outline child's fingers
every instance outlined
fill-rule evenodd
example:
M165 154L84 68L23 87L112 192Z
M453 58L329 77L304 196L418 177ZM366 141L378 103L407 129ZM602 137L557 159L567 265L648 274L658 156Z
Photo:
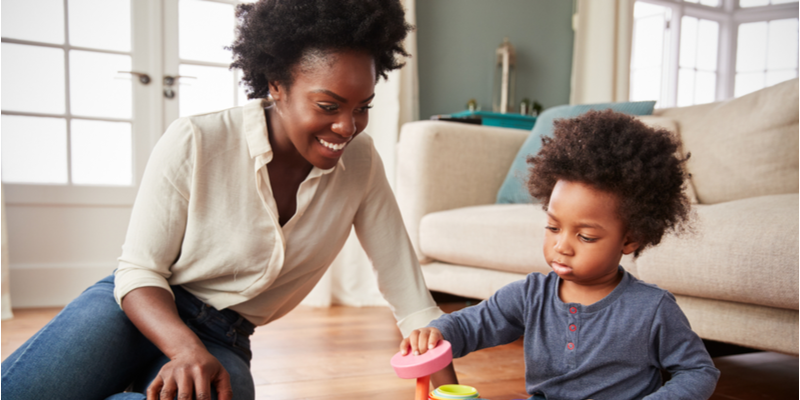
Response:
M404 338L401 342L400 345L399 350L401 354L403 356L407 354L407 352L409 344L409 340L408 338Z
M438 329L432 328L430 334L428 338L427 347L428 349L432 349L436 347L438 344L443 338L440 331Z
M409 354L409 346L410 348L410 353L413 354L417 351L417 345L419 333L419 330L413 330L410 335L401 342L401 347L400 351L403 356Z

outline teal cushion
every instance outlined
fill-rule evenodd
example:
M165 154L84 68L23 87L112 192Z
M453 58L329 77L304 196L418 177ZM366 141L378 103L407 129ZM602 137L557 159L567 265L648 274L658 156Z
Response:
M523 144L516 156L506 177L497 195L497 203L531 203L535 200L530 196L526 186L528 171L527 156L536 154L541 146L541 138L552 134L554 120L564 118L573 118L591 110L603 110L610 109L614 111L631 115L651 115L656 101L639 101L641 102L605 103L581 105L565 105L553 107L546 110L538 117L531 133Z

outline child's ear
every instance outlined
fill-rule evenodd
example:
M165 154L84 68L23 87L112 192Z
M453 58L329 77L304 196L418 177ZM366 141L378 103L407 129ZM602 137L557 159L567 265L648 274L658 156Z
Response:
M624 240L623 244L622 253L625 255L631 254L639 248L639 242L635 240L634 239L630 234L627 234Z

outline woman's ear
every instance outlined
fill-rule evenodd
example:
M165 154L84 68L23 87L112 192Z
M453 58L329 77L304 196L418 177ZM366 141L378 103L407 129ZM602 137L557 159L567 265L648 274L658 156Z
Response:
M631 235L627 234L625 237L623 244L622 252L625 256L632 253L638 249L640 245L638 241L635 241Z
M283 99L286 95L286 91L280 83L272 81L268 83L270 95L274 101L278 101Z

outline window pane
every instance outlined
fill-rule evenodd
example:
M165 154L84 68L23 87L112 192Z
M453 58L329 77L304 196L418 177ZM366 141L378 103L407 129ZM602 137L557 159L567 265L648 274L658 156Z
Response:
M649 68L647 69L636 70L631 72L631 87L630 100L633 101L659 100L661 93L661 68Z
M189 65L184 64L180 66L179 72L181 76L191 76L197 79L180 78L179 82L180 86L179 103L180 116L184 116L220 110L234 106L234 99L236 95L236 89L233 72L226 68Z
M765 74L762 72L754 72L752 73L737 73L735 81L735 87L734 96L739 97L744 95L761 89L765 87Z
M66 120L59 118L48 118L2 115L1 119L2 149L2 182L53 184L67 184Z
M677 107L694 105L695 71L690 69L679 69L677 100Z
M709 103L715 101L716 95L716 74L712 72L699 71L696 73L695 84L695 93L694 104L698 104Z
M665 7L660 6L656 5L637 1L634 5L634 18L637 19L655 15L663 15Z
M700 20L698 26L697 68L702 70L711 71L715 71L717 67L718 41L719 31L719 26L718 22L707 20Z
M720 5L720 0L701 0L700 3L700 4L713 7L719 7Z
M739 4L741 8L755 7L760 6L768 5L769 4L769 0L740 0Z
M250 101L252 101L247 98L247 94L245 91L244 87L240 86L242 85L237 84L237 94L238 98L237 101L237 105L243 105Z
M129 56L82 51L70 51L70 64L71 112L75 115L118 118L131 118L132 100L132 83L131 76L126 74L119 74L118 71L131 71L131 57Z
M767 30L768 26L767 22L753 22L739 25L736 64L736 72L764 71L766 68Z
M11 1L5 0L2 4L2 18L0 28L2 32L2 37L57 44L64 44L64 23L63 0L45 0L33 1L27 0Z
M797 69L793 69L791 70L786 70L768 71L766 75L766 86L771 86L784 81L798 77Z
M2 43L2 67L1 76L2 110L59 114L65 114L65 92L64 51L60 49Z
M778 4L791 3L795 3L799 1L797 0L772 0L772 4Z
M663 14L639 19L635 20L635 29L633 37L631 65L632 68L638 68L652 66L659 66L662 64L663 44L665 23ZM636 5L642 4L637 2Z
M767 69L771 70L776 69L796 68L798 65L798 19L785 19L779 20L769 21L769 41L767 53Z
M130 123L82 120L76 119L71 121L72 180L74 184L130 185L132 180L132 162L131 127Z
M695 18L683 16L681 20L680 61L680 66L692 68L696 66L697 40L698 20Z
M129 0L69 0L69 40L71 45L76 46L119 51L131 51L131 8Z
M233 60L230 51L224 49L225 46L230 46L234 40L235 26L234 6L226 4L193 0L181 0L179 4L179 55L181 59L224 63L228 64Z

